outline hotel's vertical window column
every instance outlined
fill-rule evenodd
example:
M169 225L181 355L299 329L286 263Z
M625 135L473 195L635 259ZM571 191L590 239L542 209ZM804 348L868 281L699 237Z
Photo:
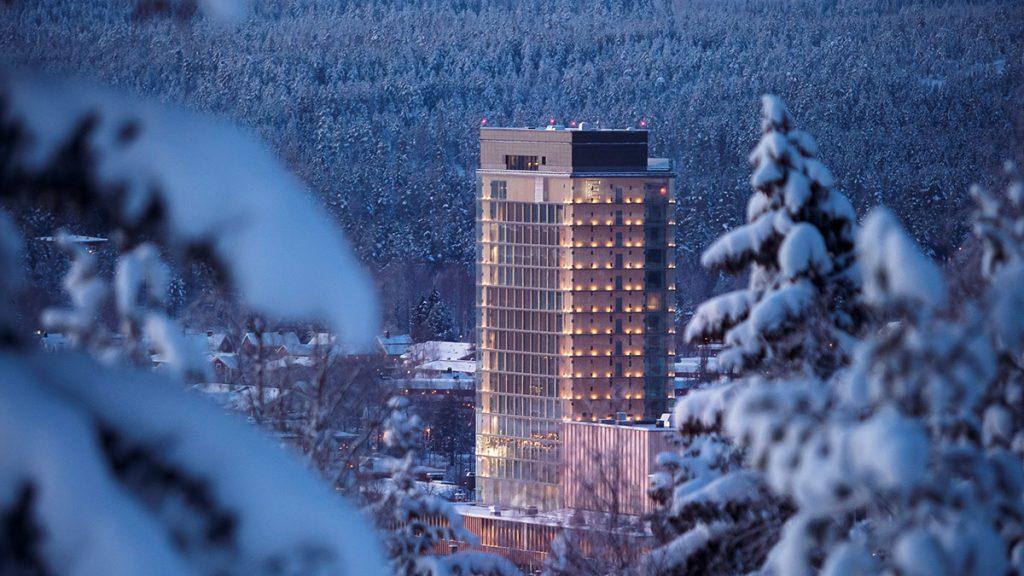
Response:
M558 224L565 210L560 205L509 200L509 182L485 177L481 184L480 232L477 239L484 245L480 252L478 280L482 286L478 312L482 364L480 377L481 401L478 405L477 470L478 499L510 506L517 498L547 506L557 506L559 423L561 411L557 404L559 338L562 324L559 285Z

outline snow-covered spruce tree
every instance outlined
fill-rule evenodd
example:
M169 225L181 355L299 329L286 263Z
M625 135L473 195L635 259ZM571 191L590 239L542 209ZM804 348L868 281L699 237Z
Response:
M170 376L98 362L86 354L38 352L18 314L9 314L4 306L0 334L0 486L0 574L383 574L379 546L361 518L288 456L243 421L226 417L220 409L183 391L183 383ZM323 317L354 346L372 341L375 304L371 288L337 230L308 198L308 193L263 146L233 126L121 97L91 86L61 81L2 77L0 81L0 197L5 204L47 207L71 212L109 227L110 237L124 239L116 292L123 314L145 333L154 314L162 314L157 297L163 275L154 268L156 250L174 253L180 262L197 256L217 270L224 284L249 308L276 317L295 319ZM69 277L71 307L47 312L47 324L74 332L82 344L97 341L96 308L108 288L80 253ZM0 297L6 303L18 302L21 243L7 216L0 210ZM167 343L179 330L163 315Z
M785 524L782 538L770 555L765 569L774 574L906 574L973 575L1019 573L1024 567L1024 464L1011 447L1020 434L1019 421L1007 403L1020 400L1020 365L1000 374L1004 352L1019 358L1020 348L1003 349L1004 342L1018 342L1024 331L1024 303L1019 282L997 275L982 302L965 304L956 316L947 313L945 284L935 264L920 254L889 212L878 210L867 219L858 237L858 258L864 284L863 299L878 320L875 332L856 348L853 365L824 384L814 379L767 382L749 387L738 395L728 411L725 429L745 447L748 462L764 472L773 490L790 498L798 510ZM1020 254L1019 240L1007 247Z
M686 328L685 338L691 342L722 341L727 346L718 359L723 370L741 374L810 372L828 375L844 362L851 333L855 330L860 316L855 306L856 278L852 273L855 213L847 198L832 188L833 176L816 157L818 147L809 135L795 128L790 112L777 97L767 95L762 98L762 138L748 158L755 169L750 179L754 192L747 203L746 224L724 234L702 254L702 264L707 268L732 273L749 273L748 287L713 298L700 306Z
M460 575L501 576L520 574L509 562L499 557L478 552L466 551L445 555L438 555L438 549L443 543L475 545L477 537L463 528L461 518L448 501L428 493L416 482L414 468L419 465L416 449L422 436L421 420L412 412L407 398L396 396L387 401L390 412L384 424L384 443L391 455L387 464L389 477L380 500L371 505L370 511L381 526L395 576L437 576Z
M429 329L427 323L430 308L427 297L421 297L412 311L410 317L410 334L414 342L421 342L430 340Z
M427 325L436 340L447 341L454 340L456 336L454 322L447 303L435 289L431 295L433 304L427 317Z
M776 538L789 504L772 496L759 472L744 468L742 454L722 427L722 415L734 393L765 375L828 375L847 362L849 344L861 318L856 304L857 276L853 274L855 214L849 201L832 187L834 178L818 158L814 138L795 128L791 115L777 96L762 97L762 137L748 158L755 169L750 179L754 191L747 205L747 223L716 240L702 255L703 266L725 272L749 274L749 287L713 298L700 306L686 328L685 338L693 343L725 342L718 362L731 376L694 392L679 401L673 417L682 436L679 452L662 454L659 459L664 471L657 475L650 495L665 508L651 523L665 545L648 556L649 570L664 573L687 571L724 574L751 570L759 565Z
M447 305L436 288L431 290L428 296L422 298L413 309L410 320L410 333L414 341L421 342L435 340L449 341L453 339L455 335L454 323Z

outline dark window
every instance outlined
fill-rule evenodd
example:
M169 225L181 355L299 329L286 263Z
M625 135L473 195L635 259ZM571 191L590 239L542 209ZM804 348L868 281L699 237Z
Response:
M491 182L491 199L507 199L507 185L506 181L496 180Z
M651 249L646 251L645 255L645 259L647 264L660 264L663 262L664 254L663 250L659 249Z
M506 169L511 170L529 170L534 171L538 170L540 163L537 156L511 155L506 155L505 158Z
M647 289L662 288L663 286L663 273L660 271L647 271L645 281Z

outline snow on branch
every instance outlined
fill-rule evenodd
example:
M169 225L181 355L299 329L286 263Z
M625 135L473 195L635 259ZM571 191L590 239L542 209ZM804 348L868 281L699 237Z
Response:
M767 338L771 338L777 335L802 315L804 311L810 307L815 296L812 288L806 281L785 285L769 292L752 308L749 318L751 329ZM744 342L736 339L735 344L743 346Z
M741 321L749 314L749 310L756 300L749 290L738 290L715 297L706 301L699 306L686 328L685 337L687 341L698 341L708 339L721 339L727 330Z
M802 223L794 226L780 246L778 259L781 273L786 279L793 280L802 276L826 274L831 271L832 263L826 249L824 239L816 228L806 223Z
M900 227L895 218L886 209L876 209L868 216L858 237L857 248L860 265L864 280L864 300L872 305L881 306L896 302L940 307L945 302L945 284L938 269L932 261L921 254Z
M66 235L60 233L57 237L57 244L71 255L71 265L63 282L65 290L70 297L71 306L63 308L50 307L43 311L42 324L49 330L67 333L75 346L89 344L88 340L96 336L92 329L98 315L101 304L109 292L109 286L98 274L96 256L75 243L68 241Z
M124 231L156 231L161 246L182 252L208 254L233 285L245 305L263 313L295 319L325 318L344 340L358 346L371 344L378 319L376 302L369 278L363 273L338 228L316 206L307 189L277 161L265 145L243 131L221 121L133 100L84 83L35 78L8 78L0 82L0 125L7 136L13 133L11 171L29 180L77 168L85 180L61 200L75 199L83 208L104 210Z
M330 493L305 470L243 421L225 417L216 407L184 393L172 383L150 373L102 368L86 356L68 354L21 356L0 353L0 399L0 509L24 509L18 528L30 537L5 541L22 547L22 562L51 573L283 575L322 574L382 574L378 544L354 511Z
M708 268L730 271L738 270L751 263L758 261L759 257L767 251L770 251L782 241L792 224L788 217L782 212L765 213L752 222L739 227L722 236L706 249L701 258L702 265Z
M673 420L677 427L687 432L713 429L718 428L735 391L735 386L728 383L722 383L703 389L693 391L677 401L673 411Z
M815 370L829 372L845 359L849 332L856 329L862 318L857 299L851 297L860 279L853 271L855 213L847 198L832 189L833 177L815 156L819 147L807 133L794 129L793 118L779 98L768 95L762 99L762 136L748 158L755 168L752 178L753 192L747 204L747 223L724 234L703 252L701 262L705 267L733 273L748 271L748 289L712 299L701 305L685 330L686 339L692 342L722 339L727 347L720 357L723 367L733 370L753 370L761 359L775 364L812 365ZM815 334L803 337L801 331Z

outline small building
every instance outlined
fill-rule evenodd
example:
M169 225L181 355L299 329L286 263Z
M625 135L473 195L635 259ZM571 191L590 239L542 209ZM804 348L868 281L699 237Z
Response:
M502 556L520 568L529 573L544 567L545 561L550 551L550 544L569 522L570 518L564 511L538 513L534 510L526 511L510 509L503 509L475 504L455 504L456 512L461 516L463 527L480 539L475 547L463 542L454 543L458 550L474 549Z
M407 334L393 335L388 332L384 333L386 334L377 336L377 343L384 355L390 357L399 357L406 353L408 349L413 343L412 337Z
M632 423L619 421L603 423L583 422L565 422L563 430L563 484L565 506L569 509L640 516L654 512L656 503L647 495L651 475L657 471L656 459L658 454L672 449L671 440L674 430L659 423Z
M435 361L450 361L471 360L475 355L475 348L473 344L465 342L435 341L428 341L410 345L402 356L403 360L407 363L418 364Z
M473 358L475 350L472 344L459 342L431 341L410 345L402 357L403 365L396 373L393 379L396 385L407 395L437 397L455 395L462 398L472 407L475 396L475 390L477 363Z
M460 377L464 380L472 380L476 373L476 362L471 360L433 360L414 367L413 370L415 377L420 378Z
M589 513L565 509L539 511L534 507L520 509L481 505L477 503L461 503L454 506L462 521L463 527L479 538L475 546L465 542L443 542L434 552L443 555L454 551L477 550L505 557L528 575L543 570L553 541L564 533L572 533L583 551L593 550L599 554L609 546L619 546L628 551L619 554L637 559L655 545L655 538L640 522L625 521L621 518L599 513Z
M237 346L232 336L225 332L217 332L209 329L206 334L208 348L211 353L232 353L236 350Z
M410 378L394 380L395 385L407 396L415 396L435 398L452 395L460 398L472 407L475 395L475 387L473 378L462 379L456 377L452 378Z
M210 363L212 368L215 379L219 382L232 382L236 381L239 375L239 366L237 354L230 352L212 352L209 356Z

